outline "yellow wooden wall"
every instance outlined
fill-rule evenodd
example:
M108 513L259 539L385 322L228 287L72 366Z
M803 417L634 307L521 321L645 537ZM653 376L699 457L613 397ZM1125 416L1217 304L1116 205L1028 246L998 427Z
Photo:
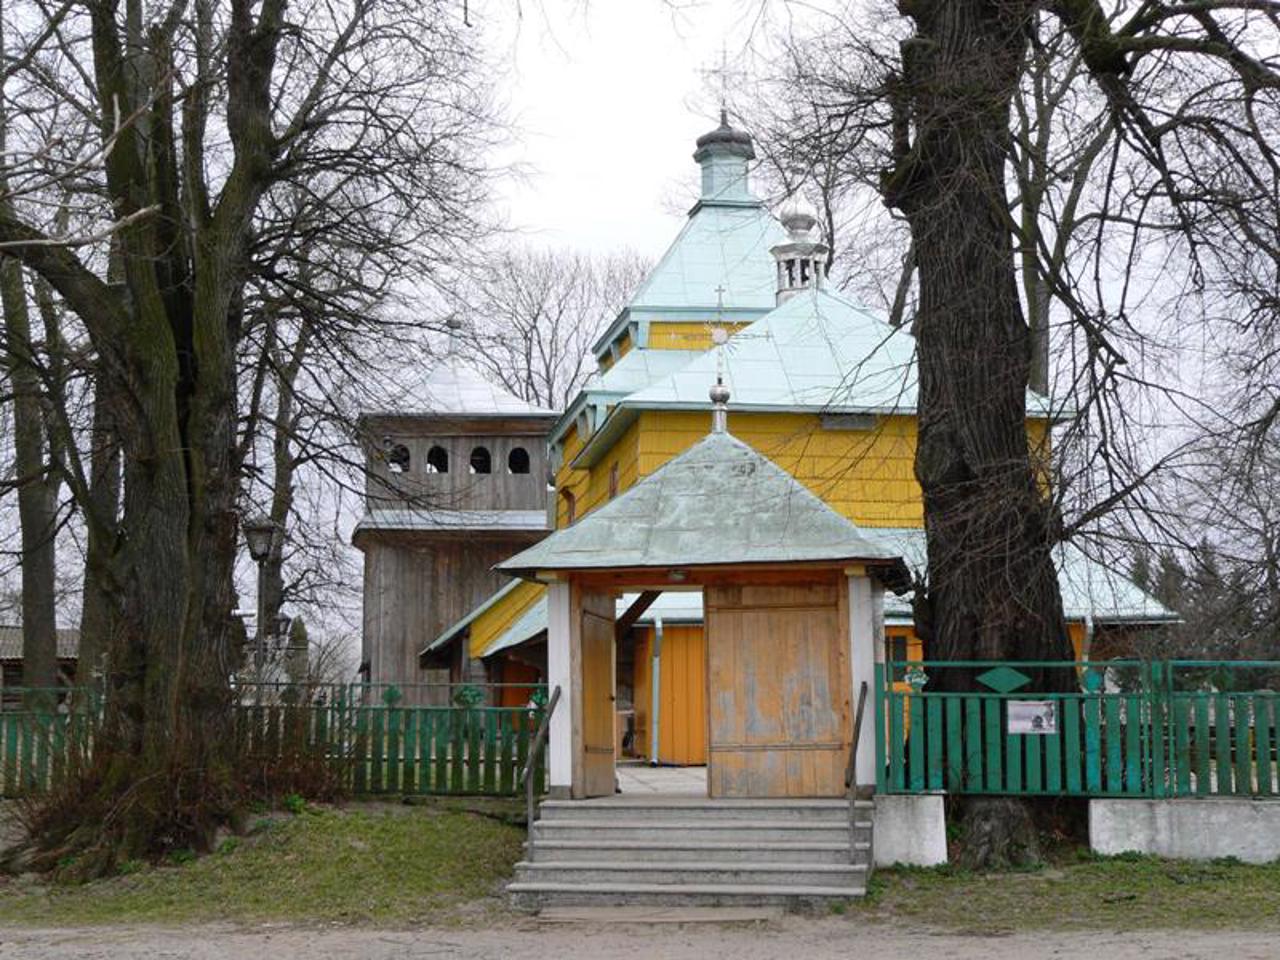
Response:
M744 322L730 322L713 325L705 322L693 321L684 322L650 322L647 349L706 350L713 346L712 333L715 326L721 326L733 335L751 324Z
M701 625L671 625L664 628L660 683L659 756L660 762L681 765L706 764L706 709L705 638ZM637 629L633 686L636 732L635 752L647 758L650 751L650 719L652 700L652 628Z
M469 655L474 658L481 656L490 644L504 632L545 593L545 585L526 581L520 583L508 594L478 615L471 623L470 630Z
M916 422L912 416L883 416L874 430L823 430L817 414L775 414L735 412L730 408L729 431L783 468L833 508L857 524L870 527L919 527L923 524L922 497L913 470L916 441ZM646 476L708 434L710 412L644 411L640 415L639 473Z

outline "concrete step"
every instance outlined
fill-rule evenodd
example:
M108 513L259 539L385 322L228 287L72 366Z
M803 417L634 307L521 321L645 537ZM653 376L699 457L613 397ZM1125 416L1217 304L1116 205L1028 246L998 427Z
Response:
M536 843L542 840L644 840L671 843L716 839L749 842L814 842L837 843L849 841L850 830L847 822L818 822L775 820L665 819L639 820L616 818L603 820L562 818L536 821L532 836ZM859 820L855 825L854 841L870 840L871 820Z
M611 838L584 840L539 840L531 845L526 844L528 858L535 862L548 861L568 861L627 860L631 862L705 862L718 864L740 862L828 863L836 864L865 863L870 853L870 842L857 843L851 860L846 836L839 842L774 842L736 839L714 840L687 840L679 842L648 840L615 840Z
M848 822L848 803L844 800L821 799L781 800L711 800L703 798L633 798L613 798L604 802L560 801L549 800L542 802L539 817L546 820L570 819L575 820L655 820L676 818L688 821L701 820L769 820L835 822ZM873 809L872 801L856 801L856 809L868 811Z
M566 906L641 905L669 906L777 906L793 908L853 899L865 895L865 888L834 886L802 886L735 884L696 884L678 885L635 883L572 884L549 882L512 882L506 889L517 907L529 909Z
M865 887L867 867L847 864L825 864L774 862L685 863L637 862L628 860L600 861L554 861L522 862L516 865L515 883L544 882L579 885L640 883L645 885L666 884L687 888L691 886L745 886L824 887L859 890Z

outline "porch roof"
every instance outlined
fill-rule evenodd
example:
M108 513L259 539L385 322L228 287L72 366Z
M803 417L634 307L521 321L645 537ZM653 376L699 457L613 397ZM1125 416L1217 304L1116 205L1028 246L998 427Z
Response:
M777 465L729 433L712 433L610 502L496 567L503 572L535 580L541 571L623 569L816 562L867 561L905 570L898 554L870 539Z

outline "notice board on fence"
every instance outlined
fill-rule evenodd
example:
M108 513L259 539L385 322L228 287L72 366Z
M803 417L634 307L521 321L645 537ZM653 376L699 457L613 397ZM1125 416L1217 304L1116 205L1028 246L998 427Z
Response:
M1055 700L1009 700L1007 706L1007 716L1006 725L1008 734L1052 735L1057 733L1057 715Z

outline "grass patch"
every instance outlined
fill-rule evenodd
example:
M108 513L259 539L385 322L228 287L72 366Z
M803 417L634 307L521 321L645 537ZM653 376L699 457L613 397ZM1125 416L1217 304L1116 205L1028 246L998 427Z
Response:
M306 805L300 813L260 818L248 836L227 838L212 855L161 866L129 865L125 875L78 886L41 885L22 879L0 878L0 915L6 923L59 926L122 923L256 922L271 921L401 924L453 922L506 909L497 895L520 854L524 831L513 825L514 807L510 802L452 798L407 806L383 803L334 808Z
M1280 863L1253 866L1236 861L1184 862L1133 855L1105 858L1082 856L1075 862L1050 864L1030 870L992 874L973 874L944 867L926 870L898 868L875 872L868 897L849 912L855 918L893 921L959 932L990 934L1038 929L1161 929L1280 928Z

